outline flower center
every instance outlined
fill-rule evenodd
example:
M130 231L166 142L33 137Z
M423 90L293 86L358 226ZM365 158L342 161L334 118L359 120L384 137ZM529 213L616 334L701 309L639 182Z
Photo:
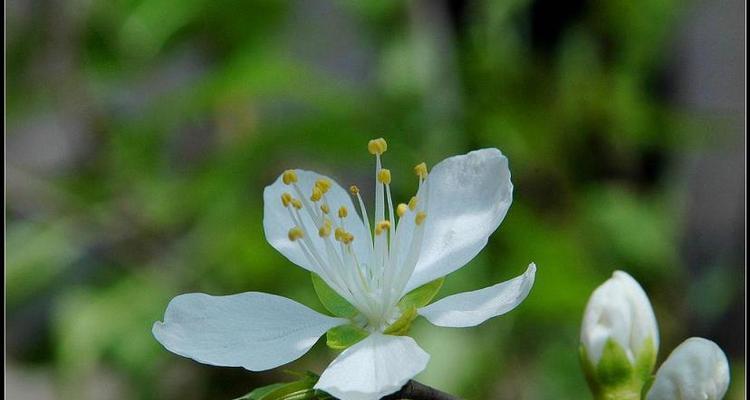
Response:
M359 208L359 214L352 212L343 204L331 204L326 196L333 183L323 178L317 180L307 197L300 188L296 172L292 170L285 171L282 176L283 183L289 186L294 194L286 192L281 195L282 205L287 209L293 224L288 233L289 240L298 244L309 261L318 267L322 278L361 312L367 319L367 325L382 330L394 317L394 311L413 272L418 259L422 240L428 200L426 190L421 190L428 175L426 163L421 163L413 168L419 180L419 191L406 203L398 204L394 211L390 187L391 171L382 167L381 156L387 151L387 143L382 137L368 142L368 151L376 157L375 204L374 220L372 226L358 186L351 186L349 190ZM357 222L365 226L366 237L357 237L345 229L346 218L360 218ZM303 215L308 216L315 224L316 233L303 223ZM362 246L353 246L354 240L364 241L367 254L362 253ZM334 217L331 210L337 210Z

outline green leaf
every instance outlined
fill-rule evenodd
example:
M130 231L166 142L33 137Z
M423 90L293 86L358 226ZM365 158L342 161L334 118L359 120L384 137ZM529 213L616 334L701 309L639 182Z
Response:
M597 366L597 376L599 384L603 386L619 386L628 383L633 373L633 368L623 348L617 342L610 338L605 344L601 357Z
M438 292L442 286L445 278L441 276L441 278L434 280L419 287L411 291L402 298L399 302L399 307L403 310L408 310L410 307L419 308L423 307L430 303L430 302Z
M417 314L417 309L412 305L402 313L400 317L392 324L385 329L383 333L386 334L399 336L404 335L408 332L412 321L416 318Z
M354 318L358 314L358 310L326 284L324 280L314 273L311 273L312 282L319 299L325 308L335 316L347 318Z
M314 386L319 378L311 373L303 378L298 380L286 383L276 383L255 389L249 393L234 400L302 400L325 399L331 399L331 397L325 393L315 389Z
M326 335L326 344L331 348L339 350L345 349L355 344L368 336L368 332L361 328L352 324L349 324L336 327L329 330Z

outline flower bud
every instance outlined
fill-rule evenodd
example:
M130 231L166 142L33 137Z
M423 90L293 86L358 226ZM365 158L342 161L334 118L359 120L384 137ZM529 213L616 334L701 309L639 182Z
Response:
M581 360L592 390L596 393L627 390L638 394L650 376L655 364L659 338L657 325L654 313L648 298L639 284L627 273L617 270L612 277L594 291L588 302L584 315L581 333Z
M713 342L706 339L694 337L686 340L676 348L658 370L654 381L646 396L646 400L718 400L722 399L727 390L730 380L728 360L722 350Z

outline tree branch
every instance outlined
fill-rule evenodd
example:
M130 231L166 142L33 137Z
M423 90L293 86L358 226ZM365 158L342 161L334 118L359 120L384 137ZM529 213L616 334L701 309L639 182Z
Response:
M459 398L431 387L412 380L410 380L398 391L381 399L382 400L398 400L402 399L419 400L459 400Z

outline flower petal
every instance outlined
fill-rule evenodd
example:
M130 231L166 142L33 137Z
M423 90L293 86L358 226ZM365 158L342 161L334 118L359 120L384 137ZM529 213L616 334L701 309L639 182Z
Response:
M412 338L405 336L396 336L386 335L376 332L341 353L322 374L315 387L343 400L375 400L399 390L407 381L415 376L425 368L430 357Z
M521 303L528 295L534 282L536 267L532 262L524 274L512 279L487 288L474 291L461 293L446 297L432 304L418 310L419 314L423 316L435 325L446 327L466 327L479 325L488 319L508 312Z
M336 326L348 323L346 319L328 317L292 300L279 296L256 292L248 292L227 296L212 296L201 293L180 294L170 302L165 313L164 322L155 322L152 331L156 339L170 351L206 364L222 366L242 367L254 371L270 369L297 359L309 350L323 333Z
M263 224L266 237L269 243L293 263L318 274L326 279L326 274L307 258L298 244L289 240L288 235L289 229L295 226L287 209L282 204L281 197L283 193L288 193L297 199L299 196L292 186L284 184L281 175L273 184L266 187L264 191L264 219ZM343 226L348 232L352 233L355 239L352 244L359 259L369 260L371 247L367 240L367 231L362 221L358 215L348 192L340 186L332 179L318 173L297 169L296 172L298 179L297 185L307 201L312 206L320 206L321 202L313 203L308 199L316 182L319 178L331 181L331 186L325 197L331 213L335 214L342 205L349 211L348 217L344 219ZM324 243L317 234L318 228L307 211L300 210L302 221L318 254L327 259ZM336 252L340 252L339 246L334 246Z
M428 197L426 225L419 259L412 275L405 289L404 293L433 280L446 275L460 268L470 261L486 244L489 236L497 229L511 204L513 187L511 182L507 159L498 149L482 149L463 155L448 158L437 164L432 170L425 183Z
M647 395L647 400L718 400L722 399L728 388L730 380L728 360L719 346L707 339L694 337L686 340L676 348L658 370L653 385Z

